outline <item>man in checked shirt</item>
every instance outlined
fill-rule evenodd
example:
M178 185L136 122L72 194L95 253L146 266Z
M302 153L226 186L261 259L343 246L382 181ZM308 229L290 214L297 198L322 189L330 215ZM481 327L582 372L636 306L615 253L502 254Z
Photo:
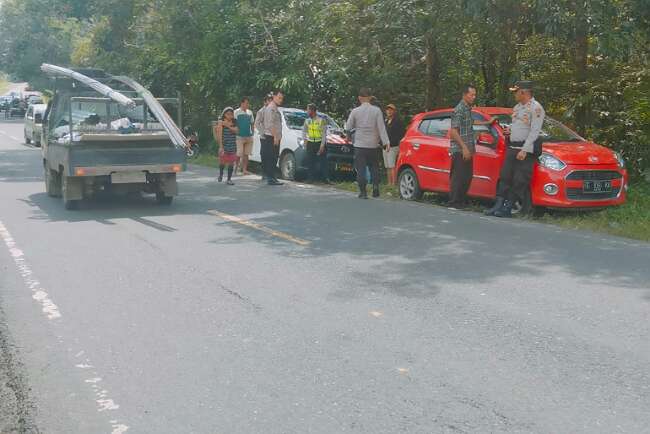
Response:
M497 120L493 117L486 121L474 121L472 117L472 107L476 98L476 87L470 84L463 87L461 100L455 108L451 119L450 140L451 165L450 180L450 196L449 207L456 208L461 208L465 207L466 196L473 178L473 157L475 153L475 146L476 142L474 134L473 125L490 125Z

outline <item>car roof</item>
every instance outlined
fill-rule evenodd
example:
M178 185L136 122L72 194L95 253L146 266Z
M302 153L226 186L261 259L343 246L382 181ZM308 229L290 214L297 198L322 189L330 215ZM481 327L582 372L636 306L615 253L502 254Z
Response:
M490 116L495 115L508 115L512 114L512 108L502 107L492 107L481 106L477 107L474 107L473 110ZM418 117L434 116L443 112L447 112L453 110L453 107L446 108L439 108L431 111L419 113Z

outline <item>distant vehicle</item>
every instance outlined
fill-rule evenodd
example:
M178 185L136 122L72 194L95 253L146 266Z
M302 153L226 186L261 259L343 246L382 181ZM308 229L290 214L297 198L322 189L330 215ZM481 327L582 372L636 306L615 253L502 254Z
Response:
M517 206L519 210L542 213L545 208L599 208L624 204L628 185L628 175L622 156L610 149L586 140L556 120L546 116L542 132L544 140L542 152L535 167L528 197ZM400 197L410 200L419 199L424 191L448 192L451 161L449 150L450 145L449 132L453 109L445 109L418 114L413 118L401 143L398 161L399 185ZM481 107L473 110L473 117L477 120L485 120L493 116L498 117L500 125L489 126L474 126L477 137L476 153L474 159L474 177L469 192L469 196L491 199L495 197L501 168L506 152L506 138L502 128L511 124L512 108Z
M13 99L11 96L0 96L0 111L5 111L10 109L11 103Z
M99 191L130 192L142 192L155 194L157 202L162 205L169 205L177 194L176 174L186 169L185 150L174 145L168 133L154 116L147 103L142 99L138 99L134 107L121 105L82 83L65 76L57 76L54 95L44 115L42 151L46 192L51 197L62 197L66 209L76 209L81 200L92 197ZM75 70L89 76L128 96L137 97L138 93L100 70L94 69ZM174 98L167 98L164 102L178 105L179 101Z
M27 97L26 100L28 104L43 104L43 99L41 96L37 95L31 95Z
M47 107L45 104L33 104L29 106L25 115L24 130L25 143L29 144L33 142L35 146L40 147L41 145L41 138L43 118L44 113Z
M8 113L8 117L22 117L26 114L28 106L27 102L25 100L18 98L12 99Z
M279 167L282 178L292 180L307 170L306 161L306 151L302 137L302 128L308 115L305 110L290 108L279 108L282 115L283 130L279 153ZM354 154L352 145L343 135L343 130L332 118L325 114L318 113L327 120L327 159L331 170L349 172L353 171L353 162ZM254 143L251 161L261 162L260 151L261 147L259 134L256 130L254 137Z

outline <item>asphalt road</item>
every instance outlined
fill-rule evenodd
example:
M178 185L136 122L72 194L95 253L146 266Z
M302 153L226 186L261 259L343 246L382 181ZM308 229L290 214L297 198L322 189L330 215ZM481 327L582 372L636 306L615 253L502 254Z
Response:
M151 197L112 197L86 203L80 211L65 211L61 202L44 194L39 150L23 145L21 123L1 123L0 132L0 331L13 405L4 422L26 432L61 433L629 433L650 432L650 245L605 236L574 232L525 221L506 221L414 203L378 200L361 201L349 193L294 184L271 188L252 178L237 178L234 188L216 182L213 170L194 167L180 177L180 195L170 208L158 207Z

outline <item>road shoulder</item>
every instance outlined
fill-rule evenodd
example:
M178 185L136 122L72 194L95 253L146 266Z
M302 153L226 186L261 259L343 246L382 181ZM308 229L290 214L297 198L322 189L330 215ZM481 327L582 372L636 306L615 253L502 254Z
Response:
M17 349L13 342L6 323L6 319L3 311L0 306L0 433L39 433L33 422L34 405L31 400L27 382Z

